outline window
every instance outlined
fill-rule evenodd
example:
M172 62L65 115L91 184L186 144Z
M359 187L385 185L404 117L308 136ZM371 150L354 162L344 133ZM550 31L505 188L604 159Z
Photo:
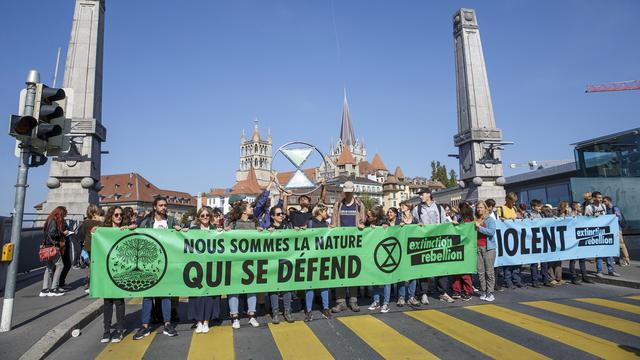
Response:
M564 184L560 185L551 186L547 187L547 203L549 203L556 208L560 201L566 201L571 202L571 197L568 184Z

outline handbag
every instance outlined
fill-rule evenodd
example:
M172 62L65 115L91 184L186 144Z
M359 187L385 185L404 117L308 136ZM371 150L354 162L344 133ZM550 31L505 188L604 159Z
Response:
M59 249L55 246L41 246L39 250L39 257L41 262L47 261L51 259L56 257L60 253Z

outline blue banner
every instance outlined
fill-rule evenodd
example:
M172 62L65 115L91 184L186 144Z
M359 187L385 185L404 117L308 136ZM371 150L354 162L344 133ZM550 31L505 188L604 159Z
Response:
M596 217L588 217L548 218L532 220L517 220L497 221L495 238L497 254L495 266L523 265L544 262L599 257L619 256L619 225L615 215L604 215Z

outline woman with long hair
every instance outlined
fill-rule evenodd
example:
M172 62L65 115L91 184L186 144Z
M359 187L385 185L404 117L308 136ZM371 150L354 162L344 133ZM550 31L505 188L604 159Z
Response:
M224 230L257 230L262 231L253 217L253 205L245 201L241 201L235 206L231 210L229 218L229 226ZM239 314L239 295L229 295L228 300L233 329L240 329ZM257 297L255 293L247 294L247 305L248 309L247 313L249 317L249 323L254 327L258 327L259 323L256 317L256 313Z
M103 318L104 332L101 341L103 343L113 342L114 343L118 343L122 341L124 332L123 328L125 316L125 303L123 298L104 298L103 311ZM119 228L120 230L131 229L129 230L135 229L136 225L130 225L128 226L124 224L124 210L119 206L110 206L107 211L102 227L112 227ZM111 334L111 330L113 311L115 305L116 325L116 331ZM94 232L96 228L94 227L91 232Z
M209 322L212 318L214 306L214 297L210 296L200 296L198 297L189 297L188 302L188 318L197 322L195 332L196 333L209 333ZM202 230L207 231L214 230L217 228L211 225L211 220L213 216L213 210L209 207L202 207L197 211L196 216L191 225L191 230Z
M419 306L420 303L415 296L417 284L417 280L411 280L406 282L401 282L398 287L398 297L397 306L402 307L407 303L414 306ZM400 221L398 225L402 226L406 225L417 224L417 219L414 218L412 214L413 206L410 201L405 200L399 203L400 210L398 216ZM407 286L408 288L408 299L406 298L407 292Z
M491 215L491 208L483 201L478 201L475 206L475 226L477 233L477 272L480 283L480 287L481 293L480 300L491 302L495 300L493 293L495 284L494 267L496 252L496 243L494 237L496 226L494 218Z
M67 214L66 208L62 206L58 206L49 214L45 222L44 228L44 237L42 247L55 247L57 254L45 261L46 268L44 274L42 289L39 295L40 297L51 296L62 296L65 292L59 285L60 277L64 266L62 256L65 250L65 238L69 233L66 227L65 218Z

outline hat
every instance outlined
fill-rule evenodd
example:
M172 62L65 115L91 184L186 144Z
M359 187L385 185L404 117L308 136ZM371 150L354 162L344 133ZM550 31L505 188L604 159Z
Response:
M424 194L422 193L427 193L431 194L432 193L431 189L427 188L420 188L417 193L419 195Z
M233 204L235 202L245 200L246 197L241 195L231 195L229 198L229 204Z
M354 186L353 182L349 181L346 181L343 185L343 192L354 192Z

